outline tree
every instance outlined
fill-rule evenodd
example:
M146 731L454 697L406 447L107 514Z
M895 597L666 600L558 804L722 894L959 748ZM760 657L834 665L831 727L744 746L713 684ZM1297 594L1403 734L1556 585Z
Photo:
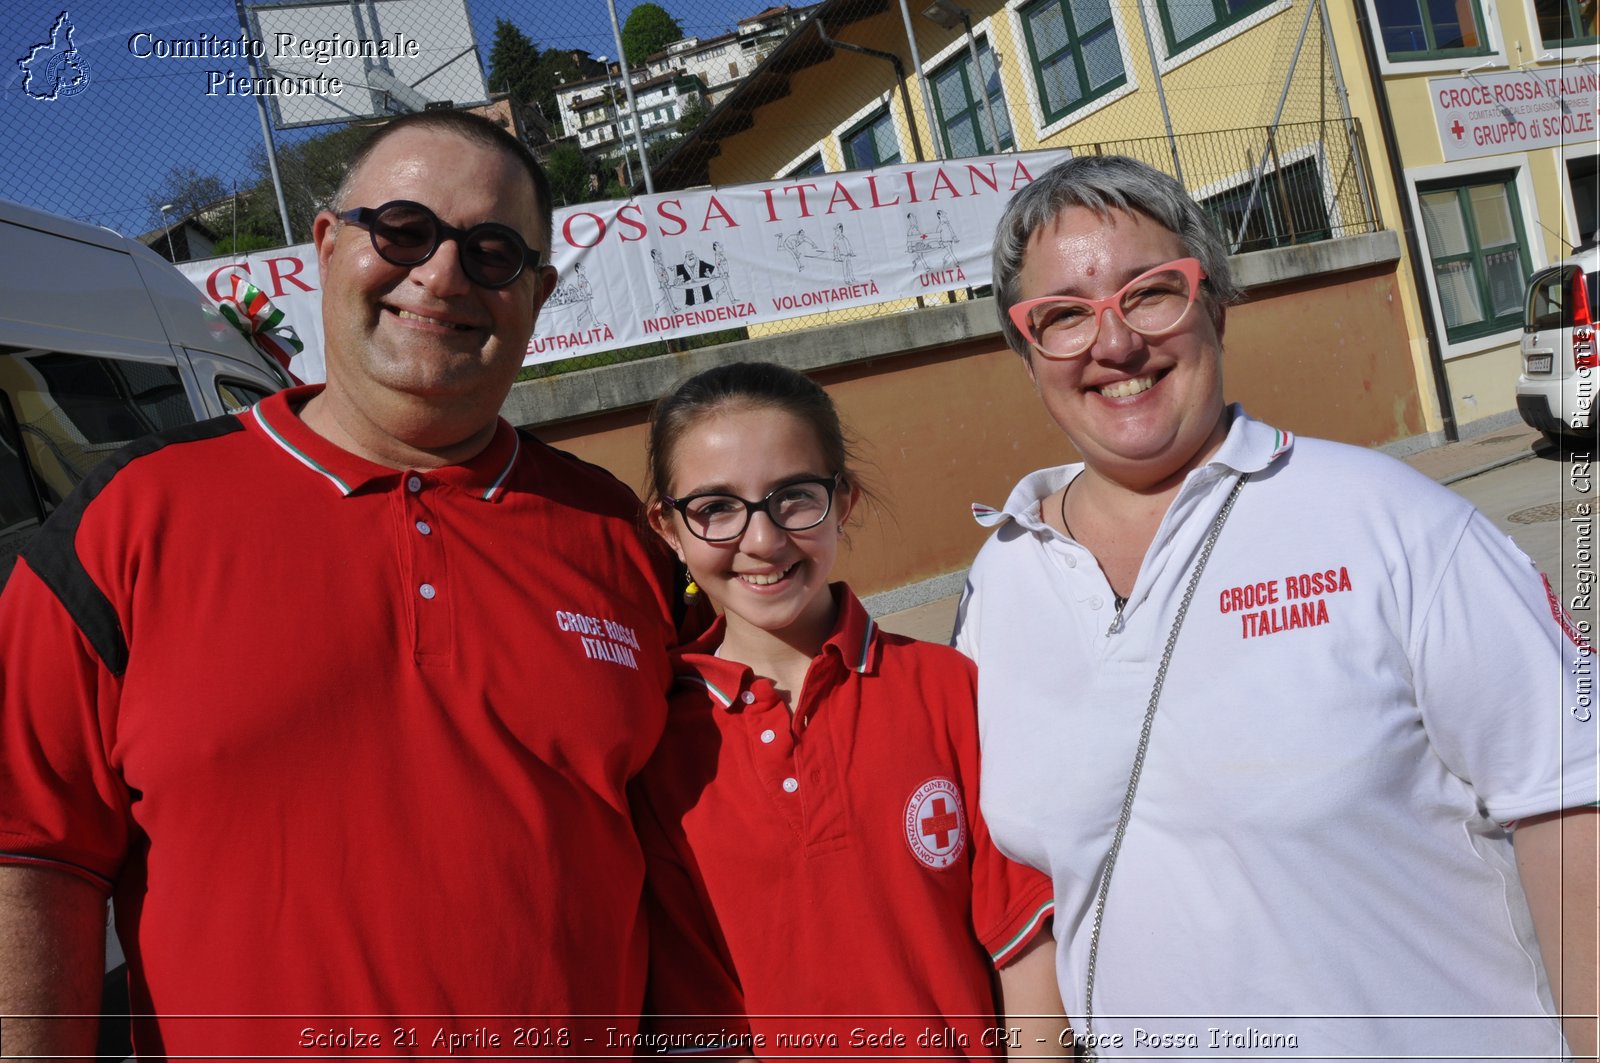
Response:
M697 130L704 122L709 112L705 103L704 97L697 94L688 97L681 114L676 124L676 133L687 136Z
M590 170L579 149L571 143L562 143L553 148L544 163L544 167L551 184L553 197L557 205L568 206L584 202L592 197Z
M227 197L229 193L227 186L215 174L202 174L192 166L172 166L161 187L147 198L148 205L164 226L173 223L179 218L190 215ZM167 207L167 217L161 218L163 205Z
M623 26L621 35L624 54L630 67L639 68L650 55L683 38L683 32L679 24L665 9L654 3L646 2L638 5L630 12Z
M521 105L537 103L547 87L538 47L516 25L504 19L496 19L494 43L489 56L489 85L492 92L509 92L514 104Z

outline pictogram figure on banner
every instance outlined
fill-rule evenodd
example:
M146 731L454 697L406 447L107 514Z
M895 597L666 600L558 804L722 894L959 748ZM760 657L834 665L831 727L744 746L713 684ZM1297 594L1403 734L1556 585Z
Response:
M659 249L651 249L650 254L658 286L658 294L655 303L655 308L658 313L665 314L673 312L677 307L672 295L674 282L671 270L666 265Z
M713 303L716 299L709 280L715 276L717 271L715 265L700 258L693 250L685 250L683 262L675 268L677 282L683 293L683 304L684 308Z
M843 283L852 284L856 283L852 259L856 256L842 223L836 223L834 227L834 235L831 249L833 260L841 265Z
M598 325L593 306L594 295L583 265L579 263L573 266L570 279L558 285L544 305L547 310L565 309L576 317L571 327L578 329L588 329Z
M788 237L781 233L777 234L780 248L790 254L794 261L797 272L805 272L804 258L811 258L825 260L830 258L810 237L804 230L800 229Z
M944 255L942 266L947 269L955 267L957 263L955 251L955 244L960 241L945 211L941 209L936 211L937 227L937 244L943 251Z
M930 256L939 255L939 265L936 269L945 270L955 268L957 264L955 244L959 242L959 236L945 211L940 209L936 213L937 225L933 231L923 229L914 212L907 212L907 253L911 256L913 272L924 274L937 271L930 263Z
M731 302L737 301L731 286L731 278L724 246L719 240L712 243L712 249L715 269L713 274L719 281L715 294L721 299Z

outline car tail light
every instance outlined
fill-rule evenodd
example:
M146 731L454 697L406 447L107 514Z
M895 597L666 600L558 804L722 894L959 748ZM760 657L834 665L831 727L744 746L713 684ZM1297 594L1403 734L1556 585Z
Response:
M1569 299L1571 308L1571 334L1573 365L1575 369L1594 369L1600 366L1595 347L1593 321L1587 293L1586 279L1583 269L1577 268L1572 271Z

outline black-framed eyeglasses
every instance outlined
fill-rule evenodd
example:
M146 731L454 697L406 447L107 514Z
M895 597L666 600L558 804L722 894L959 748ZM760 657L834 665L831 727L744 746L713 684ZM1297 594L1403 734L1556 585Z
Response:
M485 222L463 229L445 223L429 207L410 201L394 199L375 208L363 207L340 212L336 216L342 221L368 228L374 250L386 261L396 266L413 267L427 262L446 238L456 240L463 273L477 285L492 289L504 288L516 281L525 269L538 269L542 253L529 247L517 230L497 222Z
M754 512L764 512L776 527L786 531L804 531L820 525L829 515L833 498L842 478L842 473L828 478L797 480L775 488L759 501L751 501L734 495L719 493L701 493L679 499L663 496L662 501L681 515L689 531L703 541L717 543L737 539L744 533Z

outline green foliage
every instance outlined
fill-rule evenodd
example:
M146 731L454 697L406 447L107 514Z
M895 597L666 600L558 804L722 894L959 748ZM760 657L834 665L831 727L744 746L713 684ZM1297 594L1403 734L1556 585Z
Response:
M540 53L533 41L513 23L502 18L496 20L494 43L489 56L489 85L491 92L510 92L514 101L524 104L536 101L542 87L539 83Z
M625 57L631 67L640 67L650 55L683 38L684 34L679 24L665 9L654 3L646 2L638 5L631 11L622 28L621 38Z
M676 129L679 134L688 135L697 130L704 122L708 113L703 96L696 95L689 98L676 124Z
M241 232L236 241L231 235L221 238L215 246L215 254L219 256L248 253L254 251L275 248L281 244L281 236L275 238L251 233Z
M590 170L579 149L571 143L561 143L554 147L544 164L545 171L550 180L555 204L559 206L573 205L591 199L594 194L591 189Z
M278 165L295 243L310 241L312 220L320 210L330 207L356 148L365 140L371 131L365 127L347 126L291 144L278 143ZM277 209L264 150L256 149L254 163L260 178L253 197L262 201L254 206L276 218ZM275 221L267 232L281 240L281 225Z
M646 147L646 154L652 168L656 166L669 155L684 141L685 137L680 135L671 135L647 142Z

